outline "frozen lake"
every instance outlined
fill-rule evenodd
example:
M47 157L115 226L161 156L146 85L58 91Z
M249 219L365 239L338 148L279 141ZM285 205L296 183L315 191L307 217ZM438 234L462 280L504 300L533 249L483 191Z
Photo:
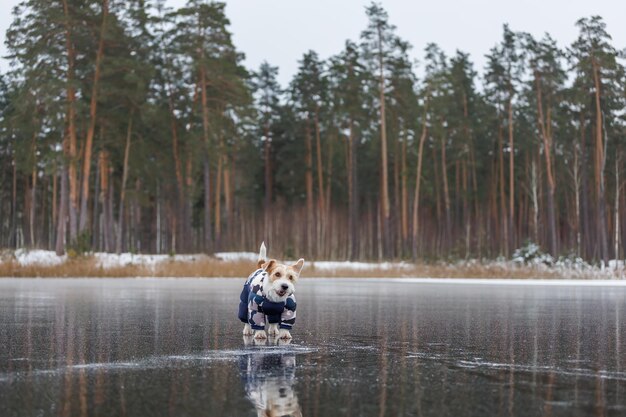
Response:
M474 284L392 280L304 279L297 285L298 313L291 344L283 345L270 341L263 347L241 337L242 324L236 318L238 299L243 279L146 279L56 280L0 279L0 416L316 416L626 416L626 286L608 286Z

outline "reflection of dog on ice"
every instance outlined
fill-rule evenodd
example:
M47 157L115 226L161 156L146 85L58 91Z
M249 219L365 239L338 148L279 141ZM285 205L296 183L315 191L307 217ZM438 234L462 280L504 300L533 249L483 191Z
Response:
M267 350L260 350L241 357L240 362L241 377L244 383L247 397L254 404L258 417L273 417L284 416L303 417L294 388L296 360L294 353L273 353Z

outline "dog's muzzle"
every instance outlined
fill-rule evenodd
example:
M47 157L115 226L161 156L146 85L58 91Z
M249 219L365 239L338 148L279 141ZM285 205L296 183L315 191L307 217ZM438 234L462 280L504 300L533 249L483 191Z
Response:
M288 293L289 289L289 285L286 284L282 284L279 289L277 289L275 290L277 294L281 297L285 296Z

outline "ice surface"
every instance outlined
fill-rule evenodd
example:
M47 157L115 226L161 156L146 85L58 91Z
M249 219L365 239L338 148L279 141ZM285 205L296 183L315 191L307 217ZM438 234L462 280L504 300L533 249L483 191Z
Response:
M291 344L281 346L278 341L243 338L236 311L242 280L226 279L45 279L0 279L0 398L0 416L56 416L61 415L242 416L257 415L259 405L283 404L273 415L289 415L286 406L305 416L503 416L583 416L600 414L606 416L623 415L626 383L626 287L615 281L589 287L588 282L560 281L558 286L533 281L358 279L310 279L298 282L298 315Z

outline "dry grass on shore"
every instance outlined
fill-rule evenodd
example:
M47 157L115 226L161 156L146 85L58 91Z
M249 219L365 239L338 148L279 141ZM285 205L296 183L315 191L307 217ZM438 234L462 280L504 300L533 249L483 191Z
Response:
M21 265L14 261L0 263L0 277L57 277L75 278L82 277L105 278L130 277L246 277L254 267L248 262L226 262L215 259L205 259L193 262L175 261L164 262L154 265L145 265L131 264L123 266L100 267L94 258L80 258L66 261L57 265L43 265L39 264Z
M235 277L240 278L245 277L256 267L251 261L223 261L211 258L206 258L192 262L178 261L170 261L149 265L128 265L103 268L92 258L80 258L66 261L57 265L21 265L15 261L0 262L0 277L64 277L68 278L79 277L109 278L122 277ZM315 263L308 263L303 272L303 277L386 277L467 278L505 278L516 279L551 278L566 278L566 273L559 270L540 270L529 267L513 267L509 264L487 263L447 264L403 264L380 266L375 265L365 269L355 269L348 266L331 269L315 267Z

